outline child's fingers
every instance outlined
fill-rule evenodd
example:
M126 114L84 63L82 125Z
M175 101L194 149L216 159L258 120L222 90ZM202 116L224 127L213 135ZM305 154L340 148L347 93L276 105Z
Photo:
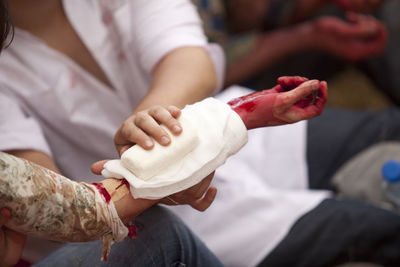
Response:
M135 124L139 129L135 131L135 135L139 137L143 137L143 135L139 133L141 131L147 134L147 138L145 139L149 138L148 135L149 136L153 137L156 141L162 145L168 145L170 142L170 138L168 134L157 122L159 120L163 121L162 120L161 116L158 111L152 114L151 115L149 110L149 114L142 112L137 114L135 120ZM169 113L165 109L163 110L169 114ZM141 140L137 142L139 145ZM170 115L167 116L171 117Z
M178 107L174 106L170 105L172 106L168 106L167 109L173 117L177 119L177 117L178 119L181 113L181 111Z
M162 121L159 121L166 126L174 135L177 135L181 133L182 132L182 128L181 125L177 119L178 119L181 113L181 110L178 108L174 106L170 106L168 107L167 108L167 112L168 111L170 115L169 116L165 115L165 119L164 117Z
M181 126L179 122L176 118L175 116L179 117L180 113L179 109L173 106L171 106L166 109L164 107L159 106L155 107L154 107L149 110L149 115L153 117L159 124L162 124L166 126L172 133L176 135L180 134L182 130ZM152 136L157 140L156 136Z
M119 139L124 141L124 143L120 143L118 144L125 145L128 143L134 144L138 144L139 145L145 149L150 149L152 148L154 144L151 138L141 129L137 126L135 121L137 117L135 115L134 119L124 123L118 135ZM116 144L118 140L116 139Z

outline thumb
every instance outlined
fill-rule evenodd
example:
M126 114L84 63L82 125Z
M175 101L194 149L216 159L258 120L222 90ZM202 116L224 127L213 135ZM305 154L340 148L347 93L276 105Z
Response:
M100 175L102 170L104 169L104 165L110 160L101 160L103 161L98 161L92 164L91 167L91 171L95 174Z

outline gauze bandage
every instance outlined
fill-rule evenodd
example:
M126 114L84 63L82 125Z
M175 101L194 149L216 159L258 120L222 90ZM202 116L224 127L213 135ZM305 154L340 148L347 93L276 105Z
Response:
M185 107L181 113L184 137L182 143L178 138L172 140L170 145L163 148L161 153L158 149L151 149L142 159L132 158L122 164L120 160L113 160L106 163L102 175L108 178L124 178L129 182L131 194L136 198L159 199L188 188L198 183L226 161L229 156L237 152L247 141L247 129L238 114L232 110L230 106L214 98L208 98L200 102ZM136 175L126 167L131 160L138 161L142 160L147 162L136 163L140 170ZM185 121L189 122L190 127L185 128ZM186 140L199 140L192 143ZM131 153L122 156L129 158ZM144 168L152 168L148 171ZM144 177L137 177L144 174Z
M146 150L137 145L130 147L121 157L121 162L122 166L129 170L138 178L147 181L159 173L171 166L176 162L181 160L199 144L199 138L196 131L188 119L183 115L178 119L184 131L180 135L176 136L171 133L168 128L163 125L161 125L171 138L171 144L167 146L164 146L155 141L154 146L151 150Z

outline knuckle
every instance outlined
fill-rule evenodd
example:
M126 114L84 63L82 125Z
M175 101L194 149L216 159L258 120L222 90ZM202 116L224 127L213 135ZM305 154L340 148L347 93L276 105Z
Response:
M160 116L162 114L163 110L163 108L159 105L158 105L151 107L149 110L149 114L153 116Z
M129 126L130 122L131 121L127 120L123 122L120 128L120 131L124 131L122 130L126 128Z
M134 120L135 124L139 125L143 123L146 119L146 117L147 117L145 113L139 113L137 114L136 115L136 116Z

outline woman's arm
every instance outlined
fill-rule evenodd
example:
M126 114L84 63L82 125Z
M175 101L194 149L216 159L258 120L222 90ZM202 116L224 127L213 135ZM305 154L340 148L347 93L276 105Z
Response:
M186 105L199 101L211 95L215 90L217 86L217 79L214 67L208 52L204 48L198 47L182 47L174 50L167 54L156 66L153 71L153 78L150 90L146 96L136 108L134 112L141 110L146 109L155 104L164 106L173 105L182 108Z
M137 139L132 138L131 134L134 127L137 113L155 105L160 105L166 107L170 105L181 107L201 100L211 95L217 86L217 77L211 60L208 54L203 48L197 47L183 47L172 51L165 56L156 66L153 72L153 80L149 92L135 109L131 116L127 118L118 130L114 138L114 140L117 150L121 153L122 148L131 146L137 143ZM168 145L170 141L168 135L164 135L168 141L161 140L161 136L154 136L156 141L163 145ZM143 147L149 149L153 144L147 145L145 141L152 141L148 139L138 143ZM174 133L179 134L179 131L175 131L171 129Z

